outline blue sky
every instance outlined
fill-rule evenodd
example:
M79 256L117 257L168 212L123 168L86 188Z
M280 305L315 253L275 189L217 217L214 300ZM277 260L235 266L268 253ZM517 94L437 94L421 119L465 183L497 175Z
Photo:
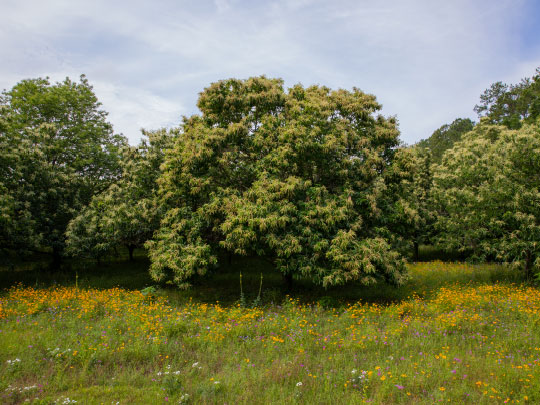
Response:
M438 127L459 117L475 118L473 108L483 90L497 80L516 83L523 77L531 77L540 63L540 1L530 0L451 0L389 0L382 2L356 0L275 0L153 1L51 0L45 1L1 0L2 23L0 27L0 89L8 89L24 78L49 76L54 81L86 74L117 132L123 132L133 145L140 140L140 128L153 129L178 125L181 116L197 113L196 103L199 92L212 82L229 77L243 78L259 75L284 78L286 86L319 84L334 88L357 88L376 95L383 108L383 114L397 116L403 140L410 144L428 136Z

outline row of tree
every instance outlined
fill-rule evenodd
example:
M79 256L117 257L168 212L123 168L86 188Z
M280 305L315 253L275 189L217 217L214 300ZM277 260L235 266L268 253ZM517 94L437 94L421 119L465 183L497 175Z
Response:
M114 134L86 78L53 84L46 79L24 80L0 98L0 244L6 253L48 248L56 266L63 255L98 259L119 246L126 246L132 259L134 248L146 246L151 262L150 272L156 280L171 280L180 287L187 287L192 279L218 267L231 255L255 255L267 259L288 279L304 276L325 287L355 281L368 284L382 280L399 285L406 277L403 255L412 250L416 259L420 244L433 243L482 259L508 261L525 268L528 273L540 267L540 70L534 77L514 86L496 83L481 96L481 104L475 108L481 118L478 124L464 118L439 128L430 138L411 147L401 145L396 119L381 116L376 98L359 90L333 90L320 86L295 86L285 91L282 80L260 77L243 80L229 79L212 84L201 93L197 104L202 114L184 118L178 129L144 132L145 138L137 147L129 146L125 138Z

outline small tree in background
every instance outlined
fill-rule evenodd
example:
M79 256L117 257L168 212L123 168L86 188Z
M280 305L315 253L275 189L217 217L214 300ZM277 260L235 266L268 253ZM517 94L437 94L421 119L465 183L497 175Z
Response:
M85 256L98 259L114 247L122 245L128 249L130 261L133 259L134 248L142 247L158 227L163 211L156 198L157 188L157 180L166 150L171 146L173 139L176 135L175 131L158 130L142 132L149 140L143 139L137 147L124 147L120 163L122 174L119 180L102 193L94 197L91 202L69 225L67 232L68 253L74 256Z
M460 141L463 135L473 129L475 124L472 120L459 118L450 124L446 124L435 130L429 138L419 141L416 145L417 148L424 149L429 149L431 154L431 161L438 164L441 163L444 152L452 147L456 142Z
M510 262L525 269L528 277L532 271L540 269L540 177L540 124L525 124L518 130L510 130L503 126L497 126L481 123L452 149L445 153L442 164L436 168L435 177L437 206L440 214L438 224L443 242L448 247L472 252L480 259L496 259Z
M400 246L404 254L412 250L414 261L419 260L419 245L430 242L434 232L435 213L433 209L432 196L432 189L433 181L431 155L430 150L417 147L399 148L392 165L385 175L386 183L390 184L387 196L388 204L382 217L391 233L388 237L395 239L394 245Z
M532 78L523 78L520 83L514 85L510 85L500 82L493 83L480 97L480 103L473 108L479 117L485 117L486 122L503 125L511 129L519 129L525 123L534 123L540 115L540 66Z
M151 274L157 281L166 278L170 270L177 285L187 287L192 276L204 274L218 264L219 252L224 251L240 255L255 255L268 258L289 282L294 277L306 277L324 286L338 285L354 281L368 284L383 280L399 284L405 279L405 264L383 236L388 233L381 220L381 202L386 199L388 186L384 175L393 161L399 133L394 119L375 115L381 108L374 97L357 89L333 91L325 87L314 86L307 88L297 85L285 92L281 80L258 77L245 80L230 79L214 83L200 94L198 105L203 115L185 118L180 135L164 163L160 186L161 203L169 207L159 230L147 245L152 263Z

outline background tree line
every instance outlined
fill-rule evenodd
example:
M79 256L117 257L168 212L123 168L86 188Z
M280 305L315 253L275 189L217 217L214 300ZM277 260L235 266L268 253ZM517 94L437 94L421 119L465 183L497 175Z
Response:
M62 257L82 257L99 261L114 249L124 246L132 259L134 248L146 247L151 262L150 271L154 279L187 287L194 278L219 269L231 255L263 257L290 283L293 277L305 277L324 287L352 282L367 284L383 281L398 284L407 279L404 257L418 258L420 245L433 244L475 259L510 262L531 274L540 268L540 69L534 76L514 85L495 83L480 96L480 104L475 107L480 122L460 118L436 130L430 138L408 147L401 143L396 119L381 116L376 98L359 90L334 90L321 86L283 88L282 80L259 77L242 80L231 79L213 83L200 94L198 104L201 114L184 118L178 129L143 131L144 138L138 146L129 146L125 138L114 133L86 77L52 84L46 79L24 80L1 95L0 106L0 244L4 256L39 250L51 252L53 267L58 267Z

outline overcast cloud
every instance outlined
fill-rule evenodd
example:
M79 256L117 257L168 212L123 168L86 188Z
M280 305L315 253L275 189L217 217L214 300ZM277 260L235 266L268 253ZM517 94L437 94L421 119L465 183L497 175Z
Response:
M0 88L9 89L21 79L48 76L54 81L86 74L116 131L128 136L132 144L140 141L140 128L153 129L178 125L181 116L197 113L196 102L199 92L213 81L231 77L244 78L255 75L283 78L287 87L300 82L305 85L316 84L350 89L354 86L377 96L385 114L398 116L403 141L410 144L429 136L436 128L459 117L475 117L472 109L482 91L495 81L517 82L522 77L531 77L540 63L540 7L536 0L442 1L326 1L310 0L244 1L226 0L204 1L101 1L51 0L45 1L1 0L2 23L0 27Z

